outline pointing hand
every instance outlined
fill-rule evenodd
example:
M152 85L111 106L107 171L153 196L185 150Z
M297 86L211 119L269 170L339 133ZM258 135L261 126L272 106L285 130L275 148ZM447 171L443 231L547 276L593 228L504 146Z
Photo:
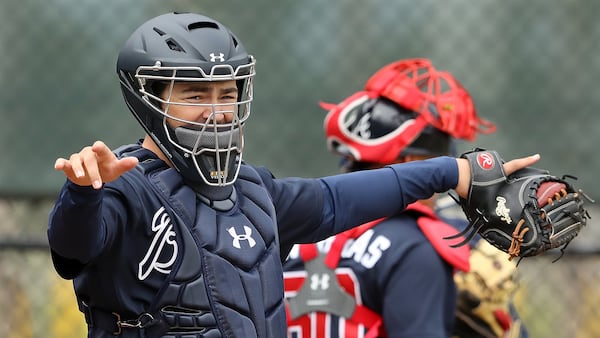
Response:
M97 141L91 146L84 147L80 152L72 154L68 160L63 158L58 158L55 163L54 168L58 171L63 171L66 177L72 182L81 186L92 186L96 189L100 189L104 183L113 181L119 177L124 173L134 168L139 163L136 157L127 157L118 159L108 146L101 141Z

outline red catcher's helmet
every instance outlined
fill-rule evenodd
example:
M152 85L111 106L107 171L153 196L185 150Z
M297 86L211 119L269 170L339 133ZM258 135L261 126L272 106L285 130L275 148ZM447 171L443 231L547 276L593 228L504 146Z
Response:
M367 82L363 91L357 92L337 105L321 103L322 107L329 111L324 122L328 146L331 151L338 153L354 161L386 164L394 162L405 152L438 155L448 154L448 145L450 138L463 139L471 141L475 139L477 132L488 133L495 131L495 125L478 117L471 96L450 73L436 70L428 59L417 58L397 61L380 69Z

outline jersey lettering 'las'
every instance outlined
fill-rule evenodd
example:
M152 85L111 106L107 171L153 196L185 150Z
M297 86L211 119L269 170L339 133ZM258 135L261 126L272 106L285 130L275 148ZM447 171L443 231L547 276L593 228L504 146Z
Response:
M352 260L366 269L371 269L382 258L383 254L391 245L391 240L383 234L377 234L374 229L368 229L359 237L355 239L349 239L341 252L341 258ZM331 251L331 246L335 237L331 237L317 243L315 243L320 252L325 253ZM291 260L300 258L300 245L295 245L290 252L288 258Z

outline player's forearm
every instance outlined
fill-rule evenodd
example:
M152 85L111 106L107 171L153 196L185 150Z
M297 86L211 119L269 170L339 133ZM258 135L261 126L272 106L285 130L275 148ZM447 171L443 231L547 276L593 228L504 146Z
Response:
M98 254L102 247L106 237L106 231L104 230L101 212L103 190L95 190L90 187L81 187L67 182L49 216L48 237L50 247L57 253L64 257L77 260L83 263L87 263L91 259Z
M435 193L449 190L457 186L458 178L458 168L456 160L450 157L442 157L424 161L416 161L387 167L380 169L361 171L343 175L330 176L322 179L325 187L325 197L330 199L330 203L325 204L328 209L324 210L324 224L332 221L337 232L342 231L354 226L379 218L393 215L401 211L409 204L421 199L428 198Z
M443 156L422 161L414 161L407 163L391 165L396 173L405 205L401 208L403 209L408 205L418 200L430 198L434 193L440 193L456 188L459 178L459 168L455 158Z

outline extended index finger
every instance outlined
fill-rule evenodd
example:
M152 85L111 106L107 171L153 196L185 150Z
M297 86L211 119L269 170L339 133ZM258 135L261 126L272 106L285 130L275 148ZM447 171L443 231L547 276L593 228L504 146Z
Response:
M115 159L116 157L112 151L104 142L100 141L96 141L92 146L92 149L96 155L98 162L103 162L107 160Z
M534 155L522 158L515 159L508 162L504 163L504 168L506 175L509 175L519 170L532 165L537 162L540 158L540 154L536 154Z

